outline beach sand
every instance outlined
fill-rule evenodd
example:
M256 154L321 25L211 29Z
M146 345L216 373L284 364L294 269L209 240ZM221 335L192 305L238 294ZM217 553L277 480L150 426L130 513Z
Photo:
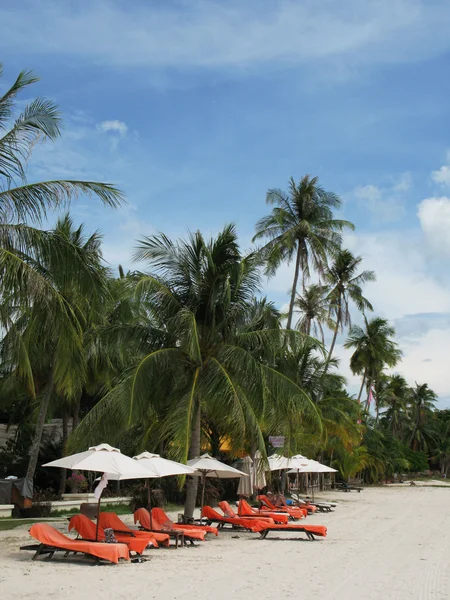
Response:
M32 562L32 552L19 551L19 546L31 542L26 526L0 533L0 597L10 600L16 598L69 598L76 599L97 598L122 599L152 598L205 600L212 598L219 600L307 598L356 600L389 599L448 599L450 595L450 490L437 487L397 487L367 488L361 493L330 492L321 496L325 499L336 499L339 503L334 513L309 516L305 522L323 524L328 527L328 537L312 542L295 540L295 534L274 534L261 542L256 535L245 533L222 533L195 548L156 550L145 552L150 559L146 563L96 566L62 558ZM65 523L58 523L58 527L64 531Z

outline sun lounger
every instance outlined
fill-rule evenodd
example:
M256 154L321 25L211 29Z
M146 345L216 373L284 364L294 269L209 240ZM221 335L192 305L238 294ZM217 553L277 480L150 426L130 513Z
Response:
M356 491L359 493L363 490L363 488L354 486L351 486L347 483L339 483L337 484L336 485L336 489L347 492Z
M196 539L198 541L203 541L207 533L207 530L200 531L188 530L181 527L173 527L169 525L163 525L157 518L159 512L153 512L155 509L152 510L152 520L150 520L150 514L148 510L144 508L139 508L134 514L135 523L139 522L140 526L145 530L167 534L174 539L177 547L179 542L184 546L187 541L193 546Z
M299 507L296 508L278 507L272 504L268 497L265 495L260 495L256 498L264 505L260 508L263 512L269 510L273 512L283 512L288 514L291 518L296 520L301 519L307 516L307 510Z
M103 528L99 526L96 539L96 534L97 528L96 524L83 514L77 514L72 517L69 522L69 533L73 528L84 541L98 541L103 542L107 539ZM147 538L137 538L119 534L114 534L117 542L126 544L130 550L140 555L149 544L157 547L158 545L155 540L150 540Z
M245 518L251 517L260 519L261 518L267 517L271 518L274 522L283 524L287 524L290 518L288 514L283 512L272 512L267 510L260 512L254 510L248 503L244 498L239 501L238 511L238 515Z
M230 525L230 530L236 529L245 530L253 532L259 532L269 525L268 523L251 518L233 517L226 517L221 515L211 507L204 505L202 515L206 520L208 524L217 523L220 530L226 530L226 525Z
M292 497L295 503L296 502L302 507L308 508L310 506L315 506L319 512L331 512L331 510L337 506L336 503L326 502L315 502L317 501L312 502L308 499L304 499L299 497L298 495L292 494Z
M227 501L219 501L219 506L223 513L226 518L237 518L241 517L246 518L257 518L261 522L269 524L273 524L276 522L271 517L254 514L244 515L240 515L236 513Z
M185 533L200 532L203 534L205 533L211 533L217 536L218 532L217 528L212 526L196 524L181 524L175 523L169 519L168 515L164 511L163 509L155 507L152 511L152 516L154 515L158 521L162 524L163 528L174 529L179 529L185 531ZM203 537L200 539L204 539L204 535Z
M103 529L108 528L113 529L114 533L131 536L139 538L146 538L152 540L156 540L157 544L169 545L170 541L169 535L164 533L134 530L129 527L120 519L116 513L108 512L100 512L99 524Z
M35 560L41 555L48 555L48 558L52 558L55 553L59 551L64 551L66 557L69 553L82 554L94 558L97 562L101 559L118 564L119 559L130 560L129 550L126 544L120 543L108 544L100 542L91 542L79 540L74 540L66 536L49 525L45 523L39 523L33 525L28 533L40 543L32 559Z
M318 510L317 506L313 504L308 503L310 502L302 501L303 502L298 501L296 505L288 505L284 496L282 494L279 498L281 503L283 507L290 509L297 507L298 508L299 507L306 510L308 514L312 514Z
M265 539L269 533L274 531L289 532L298 532L305 533L310 540L314 542L315 536L326 537L327 533L327 527L320 525L308 525L292 524L280 525L274 524L276 525L270 525L265 528L260 533L260 539Z

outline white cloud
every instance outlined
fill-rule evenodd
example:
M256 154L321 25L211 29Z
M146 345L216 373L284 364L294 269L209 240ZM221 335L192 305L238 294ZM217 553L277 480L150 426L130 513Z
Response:
M443 251L450 255L450 198L444 196L442 197L433 197L425 199L418 205L418 217L422 228L430 245L439 252Z
M432 181L439 185L443 187L450 187L450 151L448 151L446 158L446 164L443 165L437 170L432 171L431 176Z
M412 181L412 177L409 172L405 172L398 177L393 179L391 184L386 187L381 187L371 184L359 186L354 190L352 195L358 202L361 207L369 211L376 222L393 222L397 221L403 217L406 211L407 192L411 189Z
M375 2L318 0L279 0L275 2L258 2L254 0L232 0L228 2L196 0L178 3L118 3L106 2L84 3L75 11L70 3L57 3L47 0L36 5L29 0L12 7L6 5L0 8L0 20L3 26L0 47L16 53L33 46L33 52L83 57L91 63L112 66L188 67L235 67L272 63L309 65L313 61L327 61L334 64L336 73L342 68L370 64L384 64L420 60L441 54L449 49L450 6L446 0L379 0Z
M450 186L450 166L446 165L442 165L438 170L433 171L431 176L433 181L438 184L444 186Z
M127 134L128 130L127 126L124 122L117 120L106 120L96 125L98 130L106 133L109 132L117 134L121 137L123 137Z

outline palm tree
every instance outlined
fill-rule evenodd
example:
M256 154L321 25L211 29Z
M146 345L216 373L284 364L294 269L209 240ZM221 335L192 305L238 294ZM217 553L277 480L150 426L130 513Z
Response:
M376 476L383 472L383 464L381 460L368 452L367 448L363 446L360 446L349 451L343 448L342 448L333 464L339 471L344 481L347 482L358 473L367 470L371 472L372 476Z
M426 448L428 435L427 426L427 418L434 408L434 405L437 399L437 394L427 386L429 384L415 384L411 391L411 409L414 426L409 440L409 444L412 449L417 450L422 447Z
M336 252L342 241L340 233L345 228L354 228L353 223L333 218L333 210L340 208L341 200L337 195L326 191L318 185L318 178L305 175L297 185L292 177L289 182L289 192L285 193L279 189L272 189L267 192L266 202L275 206L270 214L260 219L256 225L256 234L252 240L270 239L260 251L266 263L266 274L273 275L281 263L296 260L287 323L287 329L291 329L298 279L302 271L303 288L310 273L310 264L322 274L329 254Z
M437 410L434 414L432 447L431 449L433 454L432 459L439 462L441 474L447 476L450 464L450 411L448 410Z
M96 195L108 206L117 206L122 200L122 194L113 186L105 183L65 180L56 180L29 183L26 179L25 167L35 145L41 141L55 141L61 134L61 118L56 106L49 100L38 98L30 103L9 127L14 111L17 95L38 80L32 73L23 71L19 75L13 85L0 98L0 127L4 132L0 140L0 280L3 295L6 291L14 301L29 302L38 299L42 301L54 296L56 292L43 273L34 267L35 260L41 255L46 255L51 251L60 256L61 269L70 269L76 262L76 256L70 256L64 240L52 238L52 248L50 248L48 234L32 227L26 222L39 223L47 216L47 211L63 206L71 199L81 194ZM0 64L0 76L3 71Z
M329 353L329 359L332 356L338 332L340 329L342 331L344 326L351 326L351 316L349 306L349 300L353 301L357 307L359 311L364 312L368 310L374 310L371 304L363 295L361 286L365 283L376 280L375 272L366 270L358 273L359 268L363 259L360 256L356 257L348 250L339 250L334 259L332 264L327 271L325 278L330 290L328 297L330 305L330 313L334 315L335 319L335 326L334 333Z
M77 338L78 318L52 278L57 272L60 282L76 279L81 289L88 282L95 280L95 275L90 271L91 265L85 262L85 257L74 244L61 233L41 231L31 226L26 222L39 223L46 215L48 210L60 207L79 194L97 195L106 205L117 206L122 200L121 193L112 185L95 182L56 180L28 183L26 179L25 168L34 146L40 141L53 141L60 136L61 120L57 107L50 101L39 98L31 102L9 127L14 111L17 95L38 80L32 73L23 71L0 99L0 126L5 132L0 139L0 281L3 304L0 317L2 328L16 338L22 316L26 316L27 324L36 332L44 333L43 324L59 323L60 331L65 334L57 343L60 352L71 352L68 347ZM35 469L46 412L54 386L65 389L70 377L64 368L52 370L43 399L31 452L28 475L32 477ZM35 397L36 391L29 367L16 355L17 374L26 379L30 394ZM18 343L22 356L26 353Z
M391 377L382 376L378 382L376 391L377 413L378 415L379 408L384 405L388 408L383 415L383 420L393 436L398 436L402 430L407 417L406 410L410 396L410 389L405 379L399 375L394 375Z
M89 313L102 306L106 292L106 270L101 266L100 239L98 233L86 238L81 227L74 229L71 218L67 216L59 220L54 231L47 232L49 252L36 257L33 267L37 272L44 275L53 292L43 303L38 296L31 305L21 306L19 315L15 318L3 339L1 349L3 357L10 368L11 377L21 382L31 394L39 399L39 407L26 476L33 479L37 464L44 426L51 400L61 400L64 407L76 401L80 394L86 377L86 361L83 351L83 333ZM51 250L53 246L65 248L68 256L77 256L77 265L84 270L60 269L61 258Z
M279 329L261 329L259 324L254 331L248 331L248 311L253 305L260 280L257 256L241 256L234 227L228 225L215 239L207 240L198 232L190 236L188 241L173 242L163 234L142 239L135 257L150 264L150 274L143 276L137 287L137 293L148 310L148 324L153 333L149 338L147 348L117 386L99 402L80 424L70 447L83 444L110 425L109 438L119 434L124 422L142 425L145 430L157 421L159 439L168 445L173 456L184 461L201 453L202 423L220 423L235 446L244 447L247 439L256 440L257 447L264 453L264 441L260 425L266 417L267 407L277 403L276 417L281 413L296 415L306 413L318 421L317 411L305 392L265 360L265 355L274 353L285 345L286 333ZM186 516L192 516L197 492L197 478L189 478L185 510ZM160 342L150 342L158 336L162 336Z
M365 384L369 395L373 384L381 374L385 366L392 367L396 365L402 354L398 347L397 343L391 339L395 334L394 328L389 325L387 320L382 318L377 317L369 321L364 317L365 325L365 329L355 325L350 328L349 336L343 347L349 349L354 347L354 352L351 357L350 362L350 368L354 374L363 375L361 387L358 396L358 401L360 401L363 389Z
M297 295L294 305L295 309L300 313L300 317L296 324L295 328L299 331L309 336L312 332L316 338L320 337L323 345L324 339L323 323L331 329L335 327L335 324L329 315L329 306L326 293L328 289L325 285L313 284L305 289L303 295Z

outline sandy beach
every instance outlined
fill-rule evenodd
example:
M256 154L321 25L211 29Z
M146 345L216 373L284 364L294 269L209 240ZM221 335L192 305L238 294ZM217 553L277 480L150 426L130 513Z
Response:
M99 597L115 599L153 598L206 600L212 597L221 600L240 600L257 597L261 599L311 597L322 599L443 599L449 597L450 575L450 513L449 508L450 488L400 487L366 489L360 494L331 492L323 497L340 501L335 512L307 517L307 522L328 525L328 538L313 542L301 541L293 534L283 534L283 540L276 534L261 542L256 535L241 533L223 533L196 548L173 549L147 551L148 561L144 563L97 566L61 558L31 562L32 553L18 550L20 545L31 542L26 526L0 533L0 589L2 598L65 598L81 599ZM59 529L64 530L65 523L58 523Z

